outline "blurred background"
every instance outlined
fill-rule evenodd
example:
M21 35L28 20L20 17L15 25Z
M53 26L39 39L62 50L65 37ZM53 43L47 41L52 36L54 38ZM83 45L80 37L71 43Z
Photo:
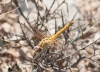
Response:
M100 21L100 0L0 0L0 72L100 72ZM67 30L58 37L57 40L58 42L53 45L51 45L46 49L48 50L43 50L39 55L35 55L35 47L38 46L39 42L44 38L47 36L51 36L53 35L71 21L72 20L74 20L74 24Z

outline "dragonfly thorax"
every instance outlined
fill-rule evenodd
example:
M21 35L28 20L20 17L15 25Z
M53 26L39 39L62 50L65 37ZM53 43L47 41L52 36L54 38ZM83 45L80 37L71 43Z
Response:
M50 37L45 37L47 38L42 39L40 43L39 42L39 46L44 47L48 44L50 44L54 43L54 40L50 39Z

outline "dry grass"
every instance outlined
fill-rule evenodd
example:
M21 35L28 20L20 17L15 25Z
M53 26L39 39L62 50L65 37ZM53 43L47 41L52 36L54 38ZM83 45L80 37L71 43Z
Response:
M9 1L11 0L5 1L7 0L0 2L0 13L1 11L0 20L0 68L0 72L99 72L100 70L100 31L99 26L100 28L100 22L98 17L96 16L99 16L99 6L97 3L98 0L96 1L90 0L84 1L80 1L79 5L76 3L74 3L74 8L75 6L77 10L77 14L75 15L76 12L70 12L72 8L70 8L71 6L66 1L68 0L51 0L51 2L50 2L46 0L28 0L30 1L25 0L25 5L23 0L15 0ZM64 31L56 40L53 44L49 44L45 49L39 47L38 45L41 40L47 36L50 36L54 34L58 31L65 26L65 24L71 22L69 21L73 20L76 22L71 26L70 26L68 30Z

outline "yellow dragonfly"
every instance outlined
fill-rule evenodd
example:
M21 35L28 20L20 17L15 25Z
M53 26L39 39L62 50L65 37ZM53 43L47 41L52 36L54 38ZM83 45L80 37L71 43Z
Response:
M68 23L61 29L55 34L51 36L48 36L42 39L37 46L42 47L40 48L45 48L47 44L54 44L52 43L56 42L56 38L67 29L75 22L73 21L72 21Z

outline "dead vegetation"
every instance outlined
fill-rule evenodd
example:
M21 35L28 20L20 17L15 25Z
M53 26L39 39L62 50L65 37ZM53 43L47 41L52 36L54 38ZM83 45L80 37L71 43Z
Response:
M99 0L86 0L74 3L74 7L76 8L77 12L70 12L73 11L73 10L66 0L27 0L2 0L0 3L0 14L1 12L0 19L0 72L99 72L100 70L100 25L99 10L100 8L98 2L100 2ZM47 36L51 36L56 33L68 23L72 20L76 22L71 26L57 38L55 43L48 45L45 49L41 48L39 48L39 50L35 52L36 48L40 47L38 45L41 40ZM74 14L77 13L76 15Z

